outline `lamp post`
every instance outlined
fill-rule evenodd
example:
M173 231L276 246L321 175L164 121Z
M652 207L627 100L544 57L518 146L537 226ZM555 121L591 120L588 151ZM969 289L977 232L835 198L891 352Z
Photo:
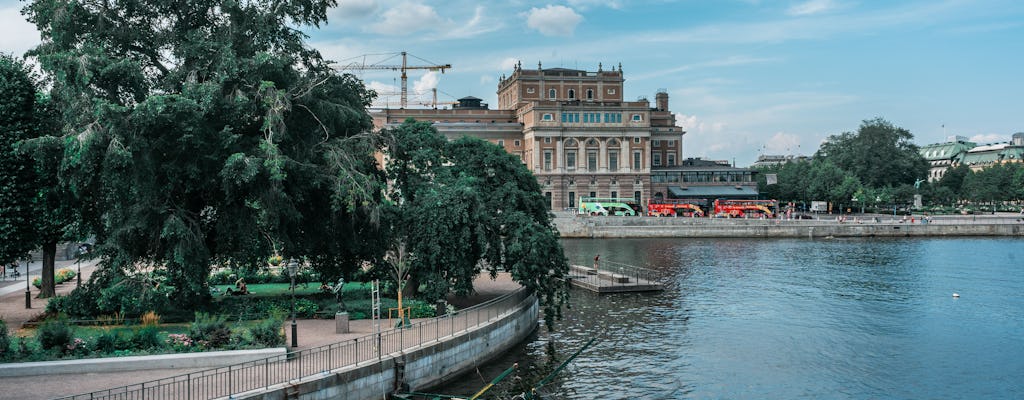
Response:
M30 310L31 306L30 280L30 275L29 270L31 261L32 261L31 255L26 262L25 273L26 279L25 302L25 308Z
M82 256L88 253L88 248L84 244L80 244L77 249L76 253L77 271L77 287L81 287L81 266L80 268L81 262L81 256Z
M290 259L286 266L291 279L291 315L292 319L291 326L291 347L294 348L298 346L297 341L297 327L295 311L295 296L294 292L295 286L295 277L298 267L298 263L294 259Z

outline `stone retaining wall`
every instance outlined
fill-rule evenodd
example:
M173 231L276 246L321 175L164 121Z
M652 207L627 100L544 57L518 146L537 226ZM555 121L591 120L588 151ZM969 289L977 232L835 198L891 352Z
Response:
M919 223L879 222L863 221L859 223L849 221L842 223L826 220L801 221L765 220L737 220L715 219L631 217L582 217L555 217L554 222L562 238L642 238L687 237L762 237L766 238L865 237L962 236L1024 236L1024 223L1011 219L998 222L981 221L968 223L948 222L923 224Z
M538 326L539 306L536 297L531 295L520 308L489 324L477 327L450 338L386 356L380 361L368 362L332 371L325 371L322 375L309 377L282 385L273 385L266 390L233 395L231 399L255 399L266 400L289 399L311 400L330 399L362 400L381 399L384 394L393 392L396 386L396 376L401 375L410 390L424 390L441 384L495 357L524 340Z

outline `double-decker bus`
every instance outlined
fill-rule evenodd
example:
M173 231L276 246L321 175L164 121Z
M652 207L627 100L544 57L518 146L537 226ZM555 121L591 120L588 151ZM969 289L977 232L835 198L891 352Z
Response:
M606 216L610 215L617 216L635 216L640 214L640 208L635 199L629 198L609 198L587 197L581 197L579 201L578 213L586 215L601 215Z
M718 199L713 202L714 208L714 215L718 217L741 218L757 218L762 217L771 218L775 216L779 203L775 200L732 200Z
M702 217L704 213L703 209L690 200L666 199L655 199L648 202L647 211L647 215L656 217L669 216L675 217L679 216L692 217Z

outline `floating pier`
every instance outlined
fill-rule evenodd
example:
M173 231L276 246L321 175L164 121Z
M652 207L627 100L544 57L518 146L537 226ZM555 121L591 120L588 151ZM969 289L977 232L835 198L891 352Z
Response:
M657 291L664 290L663 277L655 271L629 265L609 262L600 262L595 268L581 265L571 265L569 275L570 283L575 286L599 293L611 293Z

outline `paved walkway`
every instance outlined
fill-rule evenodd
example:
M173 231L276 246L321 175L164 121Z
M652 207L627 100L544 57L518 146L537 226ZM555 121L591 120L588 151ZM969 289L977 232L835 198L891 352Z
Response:
M0 399L50 399L56 397L101 390L195 372L203 369L163 369L113 373L96 373L84 371L80 374L7 378L0 378ZM356 320L350 322L350 334L336 334L334 320L297 320L299 350L349 340L371 334L374 330L370 320ZM43 300L33 298L33 308L29 310L24 309L24 280L20 280L21 285L0 282L0 315L8 321L13 333L15 328L20 329L21 324L42 311L44 307ZM512 281L508 274L499 274L498 279L492 280L487 276L482 276L475 281L476 294L467 298L449 300L460 308L486 301L517 289L519 285ZM95 269L94 265L82 263L83 280ZM65 293L74 288L74 281L58 286L58 293ZM290 320L285 323L286 343L290 343ZM33 297L38 293L33 286Z

